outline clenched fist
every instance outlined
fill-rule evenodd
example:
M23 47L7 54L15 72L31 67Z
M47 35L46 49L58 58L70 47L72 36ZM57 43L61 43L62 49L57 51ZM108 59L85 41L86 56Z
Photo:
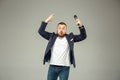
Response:
M47 23L51 21L52 21L53 18L55 14L51 14L45 21Z

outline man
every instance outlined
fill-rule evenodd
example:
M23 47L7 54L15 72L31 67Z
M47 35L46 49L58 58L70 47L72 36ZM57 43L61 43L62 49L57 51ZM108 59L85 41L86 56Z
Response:
M55 34L54 32L52 33L45 31L47 24L51 21L54 16L54 14L51 14L46 20L42 22L40 27L38 31L41 36L46 39L50 41L49 42L46 49L44 57L44 61L43 61L45 65L45 62L49 62L50 64L47 77L47 80L57 80L58 76L59 78L59 80L68 80L69 74L70 66L72 63L74 67L76 66L75 63L74 52L73 48L74 46L74 42L78 42L84 40L86 37L86 32L84 27L79 19L76 19L75 22L78 26L80 33L81 34L75 35L71 32L72 33L68 34L66 33L67 27L67 25L63 22L58 23L57 26L57 31Z

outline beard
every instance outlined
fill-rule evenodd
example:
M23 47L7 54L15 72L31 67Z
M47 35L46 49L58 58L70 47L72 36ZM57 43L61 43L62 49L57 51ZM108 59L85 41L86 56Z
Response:
M57 33L58 37L64 37L66 33L60 32L61 33Z

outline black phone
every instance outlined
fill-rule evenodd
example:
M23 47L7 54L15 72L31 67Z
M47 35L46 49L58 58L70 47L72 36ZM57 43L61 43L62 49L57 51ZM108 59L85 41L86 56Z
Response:
M78 19L77 15L74 15L74 18L75 20Z

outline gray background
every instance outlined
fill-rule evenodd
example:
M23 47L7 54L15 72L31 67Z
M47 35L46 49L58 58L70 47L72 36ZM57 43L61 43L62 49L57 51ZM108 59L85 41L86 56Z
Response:
M70 75L69 80L120 80L120 30L120 0L0 0L0 80L46 80L48 65L50 64L48 64L44 66L42 63L43 58L45 49L48 41L43 39L38 33L38 30L41 23L41 21L45 20L51 13L55 13L55 16L52 22L49 23L47 29L45 30L52 32L56 32L56 24L61 21L63 21L67 23L68 27L67 33L72 32L76 34L80 33L77 27L74 22L73 16L74 14L78 15L82 22L85 26L87 33L87 39L79 43L75 43L75 54L77 66L75 69L71 65Z

